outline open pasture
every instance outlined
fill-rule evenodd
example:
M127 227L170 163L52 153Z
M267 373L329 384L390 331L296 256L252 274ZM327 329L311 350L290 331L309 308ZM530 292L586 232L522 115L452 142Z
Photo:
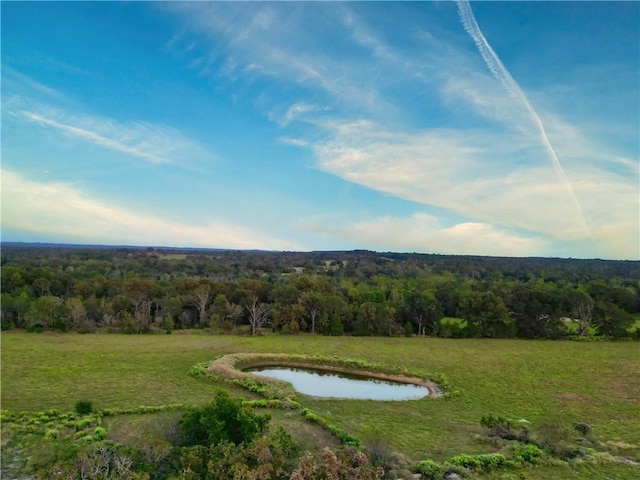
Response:
M199 334L134 336L130 335L27 334L10 332L2 334L2 409L12 411L71 410L78 400L91 400L96 408L130 408L142 405L202 404L210 400L216 387L230 388L228 384L189 376L191 366L225 354L242 352L332 355L400 365L425 375L440 373L460 392L452 398L399 402L384 402L301 398L301 403L359 438L381 437L411 461L432 458L439 461L462 452L471 454L491 451L493 447L477 440L480 418L491 413L518 421L522 419L533 423L548 420L570 426L576 421L590 424L594 437L625 444L640 444L638 405L640 394L640 366L637 343L597 343L478 339L456 340L429 338L373 338L269 335L250 337ZM244 391L233 388L232 394L247 395Z

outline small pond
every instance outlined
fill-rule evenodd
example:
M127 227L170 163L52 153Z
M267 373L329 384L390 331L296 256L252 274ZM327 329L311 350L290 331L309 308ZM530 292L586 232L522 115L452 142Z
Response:
M283 367L258 367L247 370L258 375L281 380L291 383L296 390L300 393L312 396L330 398L382 400L387 401L415 400L429 395L429 390L425 387L345 374L318 370Z

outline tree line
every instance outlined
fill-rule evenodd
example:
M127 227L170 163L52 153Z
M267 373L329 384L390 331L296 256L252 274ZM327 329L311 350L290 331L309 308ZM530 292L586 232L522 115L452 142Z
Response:
M400 335L424 335L459 338L472 337L508 338L639 337L634 328L634 314L640 312L640 261L619 261L533 258L509 258L362 252L279 252L134 248L90 248L50 246L3 245L1 261L1 328L8 329L141 333L199 328L222 332L246 332L252 334L268 331L291 334L305 332L329 335L387 336Z

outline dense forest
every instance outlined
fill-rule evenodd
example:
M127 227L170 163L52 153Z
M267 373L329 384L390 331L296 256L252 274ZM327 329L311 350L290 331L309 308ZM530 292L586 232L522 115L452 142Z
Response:
M460 338L468 337L573 338L640 338L633 316L640 311L640 261L587 260L547 258L509 258L359 251L339 252L276 252L187 249L91 247L21 244L3 244L1 262L1 329L52 330L86 333L98 331L132 333L171 332L178 329L208 329L217 333L231 332L253 334L264 332L370 336L421 335Z

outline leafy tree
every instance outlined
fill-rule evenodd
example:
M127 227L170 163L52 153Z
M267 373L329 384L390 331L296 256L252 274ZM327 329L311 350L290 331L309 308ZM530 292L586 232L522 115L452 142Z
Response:
M406 299L403 310L403 315L405 319L411 322L416 326L418 335L422 335L431 334L435 332L437 328L437 322L442 316L442 308L437 298L434 290L427 289L421 292L411 292Z
M563 329L560 319L560 313L563 307L563 299L558 289L553 285L538 283L534 285L516 285L511 288L506 296L507 300L507 307L515 323L517 337L524 338L557 338L561 336Z
M513 329L513 325L503 301L500 297L496 296L493 292L472 292L467 299L464 307L465 317L475 335L479 337L487 337L498 338L511 336Z
M628 335L627 330L634 322L633 317L623 309L614 304L600 301L595 303L593 311L594 322L597 327L600 334L616 338L624 337Z
M29 297L26 292L22 291L17 295L13 295L9 293L2 292L0 301L2 329L17 328L25 328L25 315L33 299Z
M40 329L45 329L66 330L68 322L68 312L64 305L63 300L55 296L45 295L34 300L31 304L25 316L27 327L35 330Z
M329 326L329 335L334 336L340 336L344 335L344 327L340 316L336 314L332 314Z

